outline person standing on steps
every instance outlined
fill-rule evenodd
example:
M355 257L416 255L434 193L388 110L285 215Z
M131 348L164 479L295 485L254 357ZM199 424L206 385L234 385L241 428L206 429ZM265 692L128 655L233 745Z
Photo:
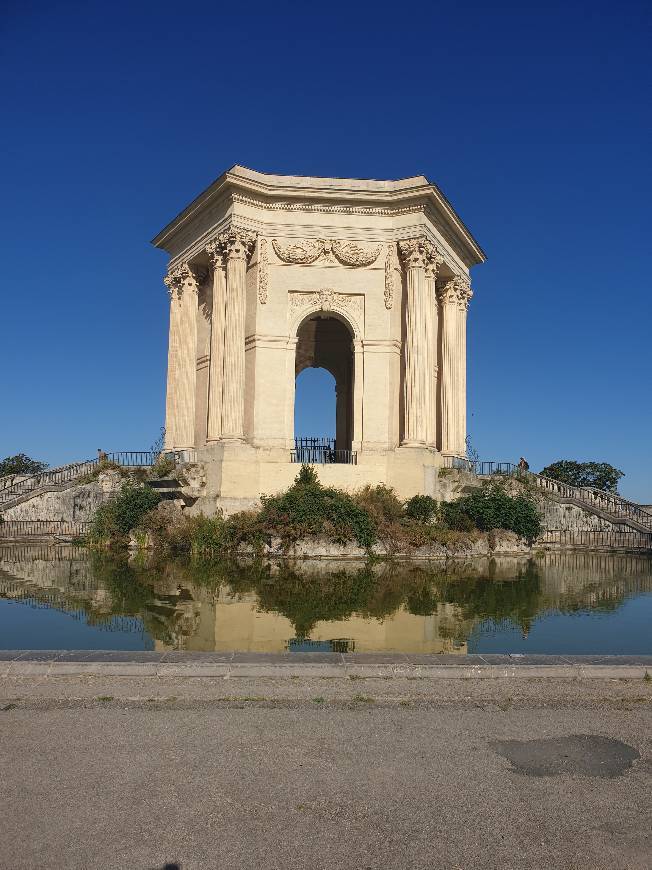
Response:
M528 471L529 469L529 464L524 457L521 457L519 461L518 466L519 472L524 473Z

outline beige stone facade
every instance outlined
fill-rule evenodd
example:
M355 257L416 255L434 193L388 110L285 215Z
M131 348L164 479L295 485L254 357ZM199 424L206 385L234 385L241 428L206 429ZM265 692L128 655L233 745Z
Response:
M198 460L205 464L208 491L219 499L249 499L287 487L298 470L293 462L295 377L307 366L325 367L336 378L336 462L319 466L320 479L349 489L381 481L394 486L402 497L433 491L435 472L444 455L465 456L466 418L466 317L471 293L469 269L485 260L482 251L437 187L421 176L394 181L377 181L268 175L237 166L220 177L153 240L155 245L169 253L170 328L166 413L166 449L196 449Z

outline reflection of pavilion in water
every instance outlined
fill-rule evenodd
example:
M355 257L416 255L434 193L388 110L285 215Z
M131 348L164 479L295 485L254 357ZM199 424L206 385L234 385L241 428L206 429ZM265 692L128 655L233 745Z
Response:
M453 627L460 622L453 605L438 605L435 614L424 616L411 614L403 607L381 620L354 615L346 619L318 621L310 631L309 642L297 637L293 622L281 613L260 611L256 594L234 595L222 588L215 602L202 601L192 634L177 638L179 648L189 650L272 652L316 650L323 651L330 647L334 651L360 652L386 650L425 653L453 652L466 653L466 644L454 642L451 636ZM170 648L157 640L155 648L161 650Z
M498 580L517 593L523 581L518 579L528 564L536 577L530 617L552 610L568 611L616 606L628 595L652 591L652 559L639 555L574 552L549 553L534 561L504 557L447 566L447 577L455 604L433 601L431 606L420 609L400 598L374 613L356 612L328 620L319 609L310 612L306 637L297 637L297 619L284 614L282 603L260 590L277 588L273 571L258 591L235 592L228 582L214 584L195 582L191 568L170 564L149 572L134 571L126 565L107 562L94 563L85 551L67 547L6 547L0 548L0 597L34 606L52 608L110 631L147 632L158 650L178 649L194 651L232 650L269 652L289 650L392 651L418 653L467 652L466 641L476 623L487 617L468 609L464 595L456 597L457 584L477 580L476 594L487 588L483 584ZM307 585L327 577L333 566L323 563L299 569ZM354 573L360 566L349 566L346 570Z

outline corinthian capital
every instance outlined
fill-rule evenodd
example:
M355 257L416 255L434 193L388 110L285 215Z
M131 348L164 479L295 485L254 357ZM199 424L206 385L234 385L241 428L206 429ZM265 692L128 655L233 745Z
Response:
M205 251L208 255L211 265L214 269L222 267L224 263L224 254L221 243L219 241L217 237L208 242L205 248Z
M170 270L163 280L166 286L171 299L175 296L178 298L182 295L184 284L190 276L190 272L186 263L183 263Z
M468 310L470 300L473 295L471 288L469 279L463 276L457 276L454 281L456 287L459 309Z
M218 235L217 240L227 260L244 260L246 263L251 257L256 240L257 234L237 227L232 226L227 229Z
M430 259L435 248L433 244L424 236L420 236L412 239L399 241L398 245L400 253L406 267L407 268L425 267Z
M458 297L457 290L454 278L441 281L437 283L436 291L438 299L441 305L450 304L456 304L458 301Z
M470 300L473 295L468 278L461 276L457 276L437 284L437 295L441 304L454 304L463 310L467 310Z
M426 278L434 280L436 278L439 267L444 262L444 258L435 245L430 245L431 250L427 257L425 269Z

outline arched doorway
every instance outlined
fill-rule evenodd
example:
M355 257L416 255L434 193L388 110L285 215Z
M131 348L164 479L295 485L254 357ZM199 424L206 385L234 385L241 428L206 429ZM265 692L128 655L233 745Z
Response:
M336 317L319 313L308 316L301 324L297 332L297 341L295 363L295 378L308 367L322 368L329 372L335 380L335 450L340 451L351 451L353 435L353 382L354 370L353 337L348 327ZM325 433L315 432L310 434L316 438L324 437Z

